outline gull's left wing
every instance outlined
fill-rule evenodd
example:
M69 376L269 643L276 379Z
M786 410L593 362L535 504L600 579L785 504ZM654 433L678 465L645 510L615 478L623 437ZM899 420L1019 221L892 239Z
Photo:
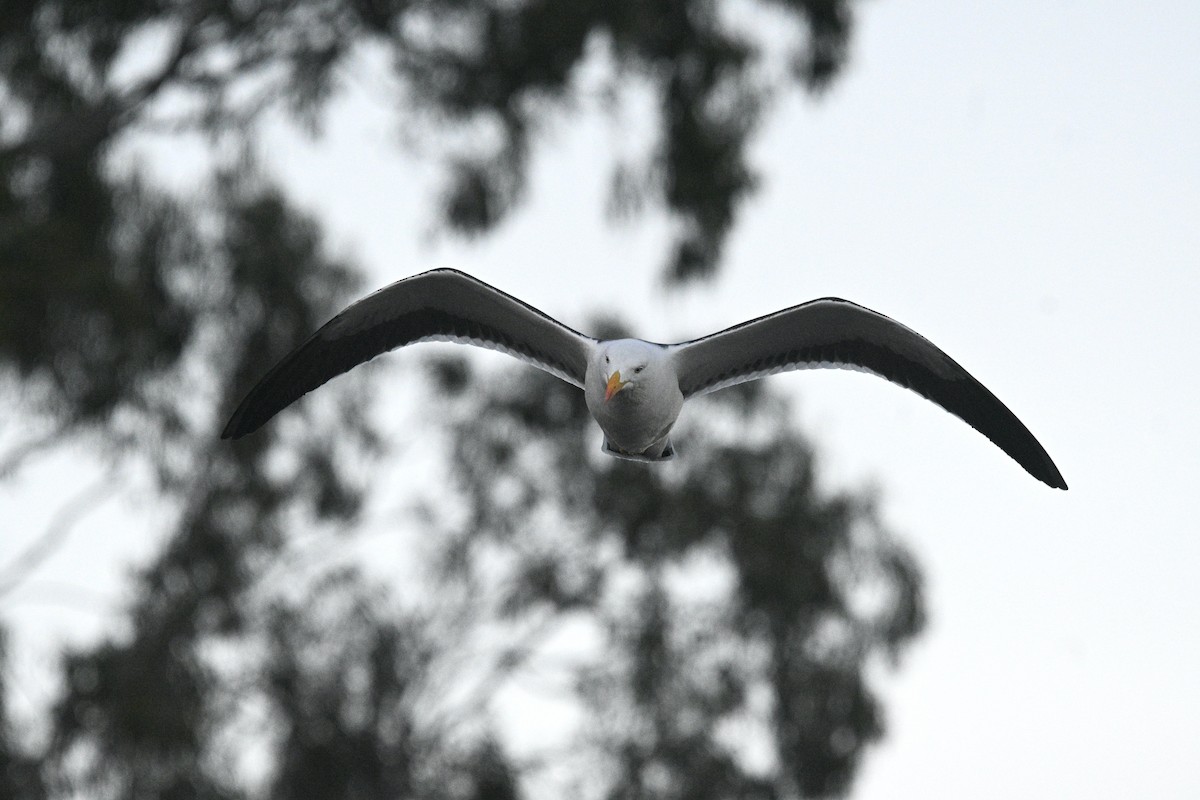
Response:
M783 371L813 368L843 368L870 372L912 390L943 407L980 431L1035 477L1054 488L1068 488L1060 472L1036 438L997 397L934 344L911 329L877 312L841 299L825 297L732 327L702 339L669 346L684 398L702 394Z
M398 281L349 306L271 369L241 402L222 433L222 438L237 438L254 431L282 409L325 382L386 351L421 341L453 341L498 350L523 360L581 388L594 340L568 327L531 306L472 277L456 270L438 269Z

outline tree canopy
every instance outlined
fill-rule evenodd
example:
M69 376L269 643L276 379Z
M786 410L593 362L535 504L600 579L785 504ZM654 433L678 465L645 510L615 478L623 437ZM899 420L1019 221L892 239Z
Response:
M871 660L894 657L920 629L923 616L919 574L908 553L883 529L869 497L818 492L813 448L787 427L788 404L768 394L741 389L715 395L690 426L688 463L668 473L595 456L585 405L576 389L540 373L479 385L464 362L450 358L429 364L449 427L452 499L418 518L427 570L421 589L437 602L407 605L354 567L333 563L291 570L285 588L272 587L263 553L286 560L293 546L250 526L231 531L247 543L213 542L224 530L199 510L177 529L173 543L144 573L131 618L133 635L66 656L64 693L54 709L55 740L43 768L72 789L96 797L525 797L567 770L584 798L821 798L844 793L866 748L884 732L882 710L865 677ZM544 742L545 752L519 758L507 752L496 699L503 689L539 679L560 686L561 702L588 710L568 742ZM266 748L271 769L260 787L252 786L231 767L230 741ZM747 443L716 434L730 418L765 432ZM205 509L226 497L217 487Z
M118 633L62 655L60 691L38 736L20 731L0 700L0 795L24 798L519 798L573 786L581 798L816 798L844 793L867 746L884 732L883 713L864 672L873 659L895 657L922 627L920 575L909 554L885 530L870 494L822 490L812 445L791 426L788 403L755 387L720 392L696 410L687 460L662 471L597 458L578 390L533 371L506 380L478 380L464 360L429 360L451 476L442 504L406 514L404 525L420 532L423 605L347 562L305 563L303 542L348 543L359 529L371 466L390 456L369 411L370 370L354 372L258 435L229 445L214 435L241 392L360 288L354 266L329 255L317 220L297 210L253 154L257 121L281 108L315 132L363 47L385 50L400 87L396 114L450 138L439 214L451 229L474 235L491 230L518 206L545 119L570 114L578 99L577 70L590 59L609 58L614 91L631 82L651 89L657 113L648 164L615 166L614 192L623 197L631 173L649 176L635 187L679 222L665 272L677 281L710 275L755 175L745 150L780 81L761 67L773 42L764 27L731 17L748 10L785 22L791 68L784 82L821 90L846 60L850 3L812 0L736 6L707 2L499 2L351 0L252 3L31 0L7 4L0 26L0 373L41 426L0 454L0 480L63 441L86 441L103 461L139 463L170 512L163 549L138 570ZM118 149L142 130L200 131L236 151L193 196L167 192ZM584 710L568 741L531 756L515 753L501 712L505 690L553 672L565 706ZM751 434L747 441L719 435L730 426Z

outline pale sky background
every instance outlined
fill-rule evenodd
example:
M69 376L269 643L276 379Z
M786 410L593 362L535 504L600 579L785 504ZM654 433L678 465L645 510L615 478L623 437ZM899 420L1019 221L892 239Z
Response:
M434 172L396 149L394 117L379 86L361 81L353 97L335 105L326 138L312 144L280 128L272 134L271 165L302 202L325 220L334 245L368 268L371 287L434 267L451 266L473 273L578 328L596 311L618 309L643 338L662 341L690 338L817 296L840 295L895 317L935 341L998 395L1038 436L1072 487L1066 494L1046 488L968 426L920 398L871 376L825 370L772 377L773 387L798 395L801 425L817 440L830 485L880 485L882 518L915 551L926 579L931 623L895 671L880 667L875 678L887 711L888 735L867 757L852 798L1200 798L1200 549L1196 481L1200 474L1200 388L1194 376L1200 340L1200 2L925 2L885 0L860 6L850 68L819 102L792 94L771 113L753 154L765 187L742 211L718 280L682 294L665 294L659 281L668 230L661 217L614 228L602 216L612 150L637 146L636 120L614 124L596 112L554 124L536 158L529 203L494 235L474 245L429 235ZM156 513L151 498L136 496L108 504L82 521L65 546L28 585L0 601L0 622L13 630L17 703L36 704L58 642L84 642L110 627L125 572L158 545L138 533ZM72 453L45 459L0 488L0 566L42 530L57 504L96 473ZM160 147L164 173L186 181L187 158ZM504 357L484 353L480 363L502 365ZM0 423L1 443L19 422ZM405 402L394 384L388 402Z

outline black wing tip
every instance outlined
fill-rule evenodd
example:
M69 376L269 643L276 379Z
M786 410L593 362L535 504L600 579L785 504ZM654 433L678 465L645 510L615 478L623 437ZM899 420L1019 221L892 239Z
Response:
M1030 447L1024 453L1020 453L1007 447L993 439L995 443L1027 471L1030 475L1053 489L1068 490L1068 486L1063 476L1049 455L1032 434L1025 428Z
M1024 436L1014 443L1011 439L1006 440L980 428L976 423L967 421L982 433L1026 471L1032 477L1052 488L1066 491L1069 486L1053 461L1029 431L1021 426Z
M1068 485L1061 475L1056 472L1051 474L1044 474L1030 473L1037 479L1052 489L1067 491Z
M263 418L261 414L255 414L246 407L251 398L247 398L233 413L220 434L220 440L235 440L240 439L262 428L274 413Z
M235 440L239 439L255 430L260 426L251 426L244 424L240 413L235 413L225 426L220 435L220 440Z
M1048 476L1037 476L1042 481L1052 488L1067 491L1068 486L1064 478L1055 466L1051 463L1050 465L1051 471Z

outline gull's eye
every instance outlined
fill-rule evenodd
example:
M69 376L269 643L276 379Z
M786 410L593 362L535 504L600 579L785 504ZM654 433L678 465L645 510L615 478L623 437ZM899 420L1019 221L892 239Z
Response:
M644 366L639 366L634 369L635 374L638 373L642 372L644 368Z
M610 363L610 358L607 354L605 357L605 362L606 364Z

